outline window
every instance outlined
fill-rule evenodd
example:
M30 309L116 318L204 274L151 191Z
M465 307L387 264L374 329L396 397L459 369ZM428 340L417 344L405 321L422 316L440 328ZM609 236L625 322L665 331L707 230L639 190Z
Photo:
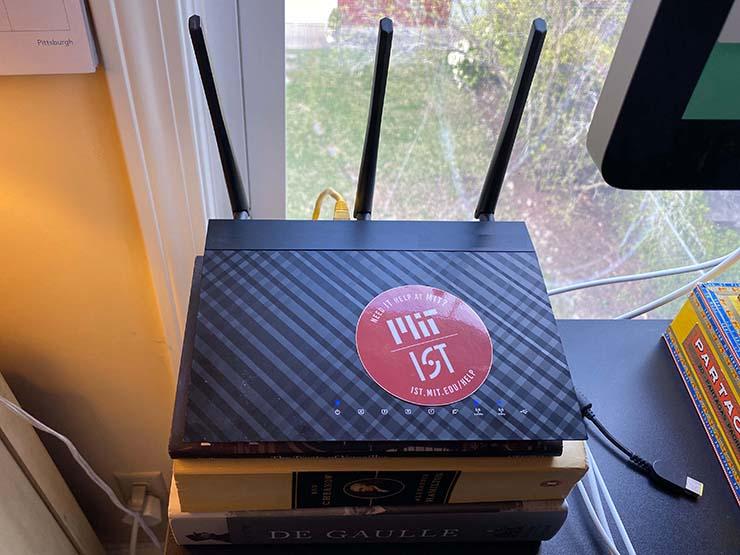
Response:
M548 22L548 36L519 132L497 213L498 220L526 220L550 287L593 278L682 265L723 255L740 244L740 192L626 192L606 186L584 146L589 122L629 8L628 1L450 0L287 0L285 8L286 137L287 215L291 218L309 218L316 195L326 187L333 187L352 200L366 126L378 20L385 15L394 19L394 37L379 154L374 209L375 219L472 220L477 198L502 121L532 19L541 16ZM686 275L580 291L552 298L558 317L612 317L672 290L692 278ZM650 317L671 317L678 307L676 303L650 313ZM740 279L739 270L724 277Z

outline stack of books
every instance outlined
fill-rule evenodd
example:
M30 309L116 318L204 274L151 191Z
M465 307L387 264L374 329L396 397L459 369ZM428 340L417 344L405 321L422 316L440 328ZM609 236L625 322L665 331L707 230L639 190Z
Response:
M429 456L425 457L334 457L236 458L212 459L184 458L175 460L169 514L172 533L178 544L288 544L293 543L489 541L538 541L550 539L564 523L567 513L565 498L587 469L583 441L565 441L560 456L486 457Z
M585 428L539 268L524 226L496 223L494 228L480 228L478 223L423 223L403 231L394 222L326 228L313 243L303 241L322 228L297 222L290 242L267 221L251 220L232 229L233 222L211 222L204 259L196 263L186 326L169 450L174 466L169 518L174 537L179 544L253 544L399 542L541 541L553 537L567 516L565 498L585 472ZM434 239L433 249L416 251L426 235ZM346 235L359 243L342 244Z

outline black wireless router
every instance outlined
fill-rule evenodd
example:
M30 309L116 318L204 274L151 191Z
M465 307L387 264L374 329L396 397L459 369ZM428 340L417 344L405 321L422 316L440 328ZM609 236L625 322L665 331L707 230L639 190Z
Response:
M370 111L354 210L355 221L264 221L249 219L249 205L237 171L220 108L198 16L190 18L190 31L224 169L235 219L209 222L204 256L196 264L180 370L170 449L171 457L261 456L432 455L560 454L563 440L585 439L585 431L538 260L524 222L494 222L494 210L546 32L545 21L534 20L506 117L475 213L476 222L370 221L383 105L393 32L391 19L380 20Z

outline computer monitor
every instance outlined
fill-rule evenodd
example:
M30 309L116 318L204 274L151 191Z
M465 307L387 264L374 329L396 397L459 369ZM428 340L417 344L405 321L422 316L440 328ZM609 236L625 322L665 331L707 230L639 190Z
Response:
M740 189L740 3L733 0L713 0L709 2L666 0L641 0L633 2L595 111L587 139L588 150L608 184L622 189Z

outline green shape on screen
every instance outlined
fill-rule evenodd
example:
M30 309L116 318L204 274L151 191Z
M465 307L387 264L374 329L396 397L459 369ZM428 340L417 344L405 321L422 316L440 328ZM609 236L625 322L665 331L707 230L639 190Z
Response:
M714 47L707 61L683 115L683 120L740 120L740 43L718 43Z

